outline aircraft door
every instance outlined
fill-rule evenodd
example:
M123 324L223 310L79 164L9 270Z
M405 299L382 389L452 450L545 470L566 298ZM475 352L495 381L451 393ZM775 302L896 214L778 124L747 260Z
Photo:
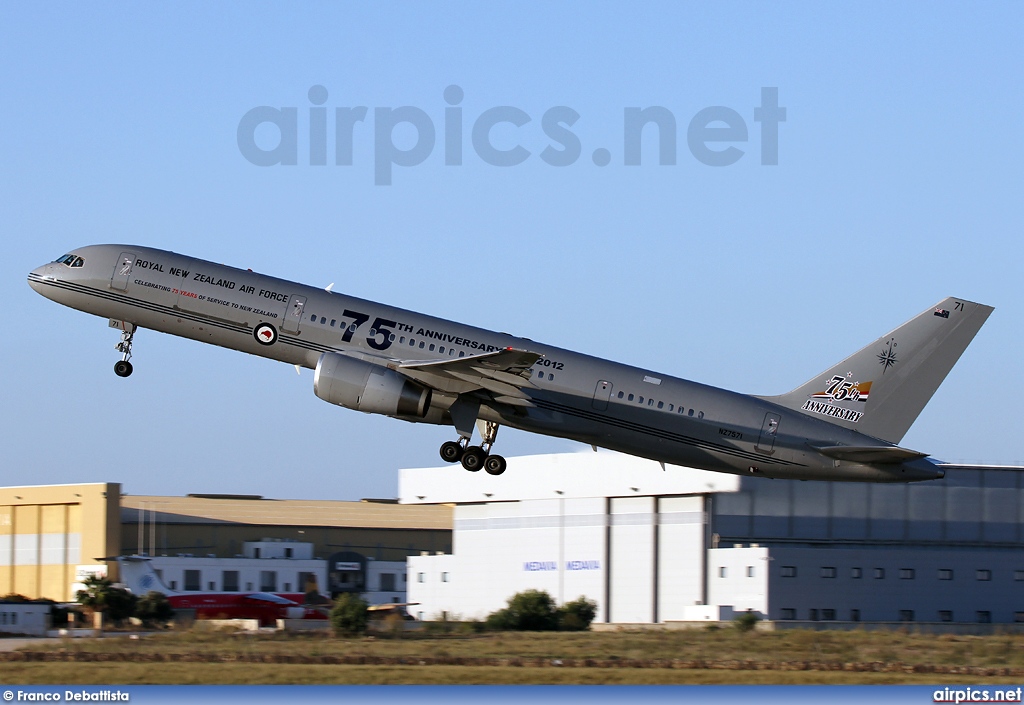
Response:
M136 260L134 253L128 252L122 252L116 263L112 274L110 286L115 289L123 291L127 290L128 281L133 267Z
M282 326L283 330L290 333L298 333L303 314L306 301L306 297L293 295L289 299Z
M608 381L601 380L597 384L593 400L593 407L598 410L603 411L607 409L613 385Z
M757 451L771 455L774 451L774 444L776 439L781 416L773 412L768 412L765 417L758 441L755 447Z

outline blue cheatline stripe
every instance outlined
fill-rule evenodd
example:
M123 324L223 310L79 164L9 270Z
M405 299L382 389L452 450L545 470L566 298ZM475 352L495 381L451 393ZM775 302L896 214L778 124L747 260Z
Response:
M938 702L1020 702L1021 690L1018 686L966 685L946 686L515 686L40 686L0 685L3 702L41 702L43 694L49 694L48 702L111 703L132 703L136 705L176 705L186 701L191 705L260 705L264 703L312 705L455 705L484 703L498 705L528 702L532 705L593 705L600 703L715 705L759 705L780 703L849 705L919 705ZM1014 699L995 700L997 691Z

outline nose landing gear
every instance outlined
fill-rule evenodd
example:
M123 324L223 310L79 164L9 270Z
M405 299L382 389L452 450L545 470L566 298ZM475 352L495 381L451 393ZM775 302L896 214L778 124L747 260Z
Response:
M114 347L118 352L122 353L122 359L115 364L114 369L115 374L120 377L127 377L131 375L133 371L133 367L130 362L133 339L136 326L133 324L125 322L122 329L121 341Z
M487 421L481 424L481 430L483 438L480 446L469 446L470 437L464 436L460 437L459 441L446 441L440 448L440 455L443 460L450 463L460 462L467 471L476 472L482 468L489 474L497 476L503 473L508 465L506 461L501 455L489 454L493 446L499 426L497 423Z

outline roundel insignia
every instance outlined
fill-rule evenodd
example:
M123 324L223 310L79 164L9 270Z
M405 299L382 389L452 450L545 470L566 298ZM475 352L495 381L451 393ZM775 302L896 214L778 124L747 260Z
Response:
M276 342L278 335L276 330L271 324L263 323L257 326L254 330L254 337L261 345L271 345Z
M140 580L141 586L146 589L153 587L154 583L152 576L148 575L143 575Z

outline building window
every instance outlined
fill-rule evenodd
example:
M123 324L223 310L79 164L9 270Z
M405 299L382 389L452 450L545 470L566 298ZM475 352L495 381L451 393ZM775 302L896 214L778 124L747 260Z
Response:
M260 571L260 591L265 592L276 592L277 588L277 578L276 571Z
M381 573L380 578L380 589L384 592L394 592L396 589L396 575L392 573Z
M899 621L904 622L914 622L914 610L899 610Z
M1016 611L1014 614L1014 622L1015 622L1019 623L1024 622L1024 612L1020 611Z
M208 584L208 590L211 591L216 591L216 585L214 581L209 581Z
M287 582L286 581L283 585L283 592L287 593L291 592L291 583Z
M718 568L718 577L721 578L726 578L727 574L727 572L726 567L723 566Z
M875 579L885 579L885 568L874 568L873 574Z
M755 577L754 568L754 566L747 566L746 573L747 577L750 578Z
M899 578L903 580L913 580L915 577L915 569L909 568L902 568L899 572Z
M940 569L938 572L938 576L940 580L952 580L954 575L953 570L951 569Z
M447 572L442 572L441 575L441 581L444 582L448 582L449 580L449 573Z
M853 579L858 579L862 578L862 569L859 567L852 567L851 570L850 577Z
M175 590L177 589L177 581L173 580L172 580L169 585L170 589Z
M986 624L991 623L991 611L976 611L976 620L978 623L982 623Z
M781 566L780 576L784 578L791 578L797 576L797 570L795 566Z
M976 571L976 579L979 581L991 581L991 571L986 569L980 569Z
M793 608L782 608L780 611L780 619L785 620L796 620L796 610Z
M819 618L817 609L813 608L809 610L809 621L818 621Z
M861 618L860 611L859 609L850 609L850 621L855 622L859 622Z
M950 610L942 610L938 612L939 620L941 622L953 622L953 612Z
M201 575L199 570L184 570L184 590L189 591L201 591Z
M834 621L836 618L836 613L834 609L822 609L822 619L826 621Z
M821 568L821 574L820 572L822 578L836 578L836 568L834 567L827 566Z
M420 584L425 582L425 575L422 571L417 574L417 580Z
M285 548L285 558L293 558L293 549L291 548Z
M222 589L226 592L237 592L239 589L239 571L235 570L226 570L222 572Z
M1014 580L1017 581L1024 581L1024 570L1015 570L1014 573Z

